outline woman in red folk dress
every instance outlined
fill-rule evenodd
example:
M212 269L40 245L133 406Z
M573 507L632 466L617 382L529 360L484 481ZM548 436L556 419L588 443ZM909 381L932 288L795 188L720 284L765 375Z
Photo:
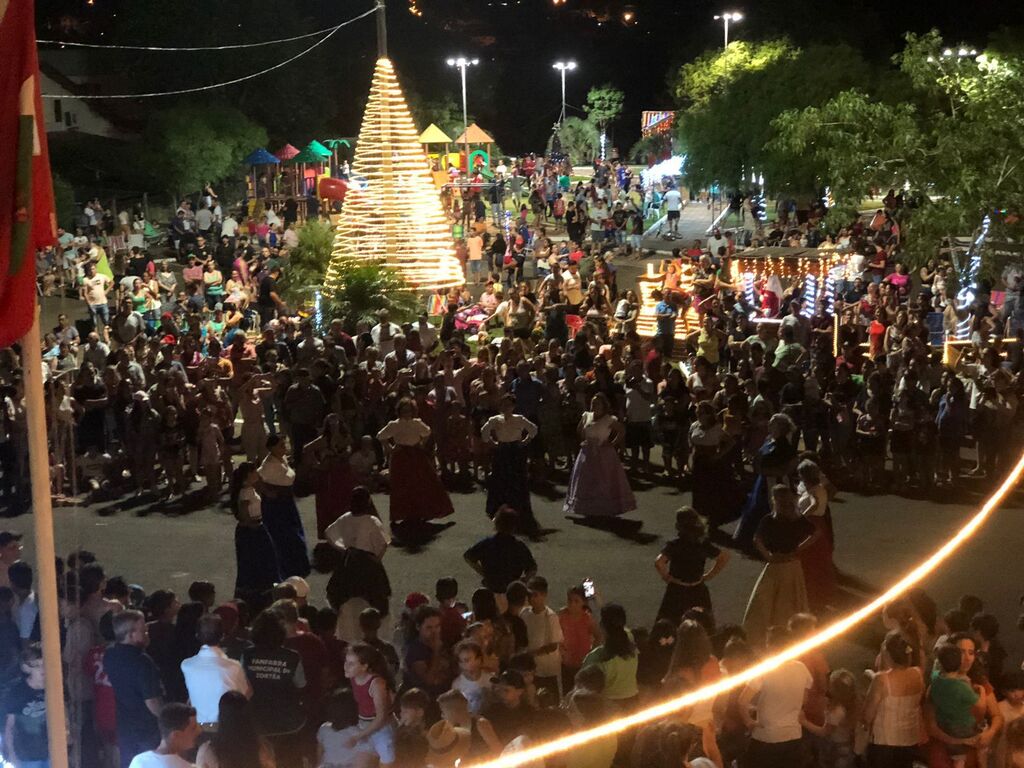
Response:
M389 455L390 491L389 521L393 527L399 524L413 522L422 522L451 515L454 510L450 499L438 476L433 457L425 447L431 435L431 428L417 417L416 404L410 399L402 399L397 408L398 418L390 422L378 432L377 437Z
M303 460L311 462L315 479L315 503L318 540L325 540L325 530L342 515L349 511L353 489L356 483L348 459L351 447L351 437L339 415L331 413L326 417L319 437L304 447Z

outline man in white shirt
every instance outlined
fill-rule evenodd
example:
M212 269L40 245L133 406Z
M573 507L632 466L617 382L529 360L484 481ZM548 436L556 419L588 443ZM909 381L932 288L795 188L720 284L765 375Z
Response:
M201 731L196 719L196 710L184 704L178 703L169 703L162 708L158 719L161 741L156 749L140 753L132 759L129 768L193 768L195 767L181 756L194 750Z
M536 666L534 678L537 688L546 687L554 691L560 691L561 656L559 651L563 638L560 621L557 614L547 605L548 583L543 577L533 576L527 583L529 594L527 607L521 612L520 617L526 626L528 639L527 653L533 656Z
M802 762L802 729L800 718L807 692L813 683L812 676L804 664L796 660L790 660L779 667L748 683L740 696L738 707L751 733L747 756L749 768L773 768L777 766L796 766ZM769 654L781 650L789 642L789 635L786 631L772 632L768 644ZM757 715L750 716L752 704Z
M234 245L234 239L236 236L239 224L230 212L228 214L221 223L221 235L230 238L232 246Z
M181 667L190 701L195 708L197 720L205 730L212 730L217 724L220 698L228 691L237 691L250 698L252 690L246 675L239 662L228 658L220 647L223 636L222 620L217 614L207 614L200 618L197 629L197 635L202 647L196 655L181 661Z
M195 215L195 221L197 230L200 235L209 236L213 223L213 214L204 203Z
M421 312L414 329L418 334L420 343L420 347L423 352L430 352L437 341L439 334L438 330L429 322L429 318L426 312Z
M578 263L570 262L566 271L562 273L562 289L569 305L568 311L572 314L576 314L583 300L582 281L579 275Z
M378 312L379 323L371 329L371 336L374 344L378 349L382 359L392 352L394 348L394 336L401 334L401 327L395 324L390 322L390 316L388 310L382 309Z
M681 210L682 206L682 200L680 192L676 188L672 187L665 194L663 199L670 231L673 234L678 234L678 230Z

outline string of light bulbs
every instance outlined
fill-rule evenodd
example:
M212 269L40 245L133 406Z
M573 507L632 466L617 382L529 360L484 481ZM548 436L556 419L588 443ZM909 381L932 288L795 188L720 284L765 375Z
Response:
M61 40L37 39L37 44L56 45L72 47L107 50L126 50L156 52L192 52L233 50L268 46L292 42L317 36L336 31L341 28L374 12L376 7L365 13L336 25L300 35L267 41L211 46L150 46L90 43Z
M832 641L879 612L882 608L914 587L944 562L981 528L1010 491L1016 486L1024 472L1024 453L1000 486L962 527L939 548L873 600L802 641L798 642L742 671L678 697L672 698L624 717L507 755L471 764L465 768L514 768L537 763L545 758L642 725L665 718L695 704L706 701L761 677L784 663L800 657Z
M97 100L118 100L180 95L212 90L236 84L259 77L277 69L281 68L303 57L324 43L345 26L377 12L375 7L333 28L320 39L302 51L283 61L259 71L218 83L168 91L130 94L42 94L42 98L47 99L67 98Z

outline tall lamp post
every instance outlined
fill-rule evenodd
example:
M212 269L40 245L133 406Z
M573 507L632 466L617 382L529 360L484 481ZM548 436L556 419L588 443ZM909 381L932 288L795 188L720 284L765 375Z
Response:
M447 64L460 70L461 78L462 102L464 129L466 168L467 179L470 171L468 126L466 72L468 67L478 65L479 59L469 59L460 56L459 58L447 58Z
M721 20L723 24L724 40L723 47L727 49L729 42L729 27L731 22L740 22L743 18L743 14L738 12L725 12L714 16L714 20Z
M560 126L566 117L566 73L577 68L576 61L557 61L552 65L555 69L560 71L561 81L561 111L558 123Z

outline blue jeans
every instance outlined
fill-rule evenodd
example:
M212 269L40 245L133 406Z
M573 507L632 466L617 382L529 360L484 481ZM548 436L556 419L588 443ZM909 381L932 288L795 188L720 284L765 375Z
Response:
M22 760L17 764L22 768L50 768L50 761L46 760L30 761Z
M108 304L99 304L95 305L89 305L89 313L94 325L96 331L99 332L105 327L110 324L110 312ZM102 325L100 322L102 319Z

